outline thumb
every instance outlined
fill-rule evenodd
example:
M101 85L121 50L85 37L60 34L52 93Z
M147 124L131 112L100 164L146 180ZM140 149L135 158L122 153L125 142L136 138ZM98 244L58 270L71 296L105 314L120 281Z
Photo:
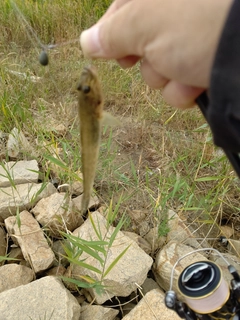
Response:
M138 6L134 5L135 1L131 1L126 3L116 11L89 29L82 32L80 38L80 42L84 55L88 57L96 58L120 59L129 56L137 56L142 57L143 55L144 46L147 42L148 32L146 32L147 21L146 24L143 17L139 20L139 13L142 12L142 4L146 1L138 0ZM147 16L147 13L143 14Z

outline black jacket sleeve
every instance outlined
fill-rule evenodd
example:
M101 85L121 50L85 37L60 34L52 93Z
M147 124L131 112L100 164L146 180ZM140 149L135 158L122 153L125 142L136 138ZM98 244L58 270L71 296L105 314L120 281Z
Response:
M215 144L227 150L239 153L240 151L240 0L235 0L231 8L222 33L216 54L212 70L209 94L210 102L207 111L206 117L212 130Z

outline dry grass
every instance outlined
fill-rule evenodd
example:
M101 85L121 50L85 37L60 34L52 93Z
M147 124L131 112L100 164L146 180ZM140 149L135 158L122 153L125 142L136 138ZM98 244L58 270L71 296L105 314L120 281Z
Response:
M146 211L151 217L152 225L161 225L164 209L171 208L180 213L183 219L193 224L194 228L198 225L204 226L201 236L205 236L213 226L219 230L220 223L235 224L235 235L240 222L236 217L239 210L239 184L227 161L213 147L208 127L198 109L185 112L177 111L164 102L159 91L149 89L143 82L137 66L129 70L122 70L114 61L89 61L84 58L77 42L70 45L60 46L49 52L50 64L44 68L38 62L38 56L41 50L34 36L30 34L20 15L14 9L15 2L43 44L60 43L78 38L80 31L89 26L100 17L111 1L76 1L70 0L40 1L2 0L0 6L0 45L1 95L0 130L7 133L14 127L21 129L28 138L36 150L35 156L45 172L49 165L46 158L53 153L70 169L64 172L59 168L60 183L67 183L80 168L78 120L76 114L76 100L75 89L82 67L90 63L96 64L105 94L105 108L119 118L123 125L119 128L104 128L98 169L95 188L102 202L108 204L112 198L113 203L117 203L120 195L122 201L119 211L119 215L126 211L139 210ZM53 129L62 124L67 128L62 135ZM12 72L19 72L27 74L27 78L23 79ZM33 83L31 76L40 77L39 81ZM33 154L24 154L23 158L32 158ZM126 228L131 230L131 217ZM164 232L164 228L159 228L161 236Z

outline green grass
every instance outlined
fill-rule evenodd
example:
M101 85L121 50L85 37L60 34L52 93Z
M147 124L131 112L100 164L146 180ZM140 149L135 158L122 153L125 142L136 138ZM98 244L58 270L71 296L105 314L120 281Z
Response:
M196 109L184 112L174 109L166 104L162 98L160 90L150 90L142 80L138 66L124 71L113 61L90 61L84 58L78 42L59 47L49 52L50 66L44 67L39 64L38 57L41 50L38 42L29 30L33 30L42 44L59 43L77 39L81 31L90 26L104 13L111 1L104 0L86 1L61 0L45 1L25 1L17 0L12 2L17 4L28 24L24 23L11 1L3 0L0 4L0 73L1 77L0 96L0 130L7 133L15 127L23 131L36 152L21 155L22 159L36 158L42 169L43 176L46 181L54 175L58 177L60 183L68 183L74 180L81 166L78 122L76 108L77 101L75 89L83 66L93 63L97 66L105 97L105 109L120 119L122 126L113 128L105 127L103 131L98 169L94 187L102 203L108 205L111 198L115 207L121 199L116 218L116 224L121 218L122 213L131 210L145 210L152 216L152 220L158 228L160 237L168 232L165 212L169 208L177 211L187 223L203 225L209 230L213 224L219 226L224 219L231 225L233 216L238 212L239 184L229 164L223 156L219 156L213 146L210 133L200 112ZM56 128L61 123L66 129L61 135ZM128 222L123 228L131 230L131 222L129 217ZM13 72L18 72L26 74L25 80ZM33 82L31 76L40 77L39 81Z

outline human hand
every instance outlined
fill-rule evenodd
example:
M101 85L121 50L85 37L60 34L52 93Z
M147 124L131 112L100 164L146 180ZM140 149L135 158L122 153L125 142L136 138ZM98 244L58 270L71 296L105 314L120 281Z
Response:
M140 67L143 78L151 88L161 88L164 99L174 106L181 108L191 107L195 104L195 100L203 90L209 87L211 70L219 38L229 9L232 4L232 0L136 0L115 0L101 19L91 28L81 33L80 41L85 56L96 58L116 59L123 68L132 67L137 61L141 61Z

